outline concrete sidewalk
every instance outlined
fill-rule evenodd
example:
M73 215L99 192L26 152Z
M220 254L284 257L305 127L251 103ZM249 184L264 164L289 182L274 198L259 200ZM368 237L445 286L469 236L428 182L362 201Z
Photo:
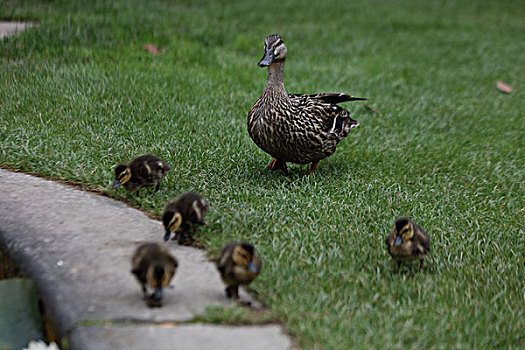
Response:
M41 296L61 336L69 338L70 349L245 349L290 349L293 343L278 325L250 326L237 327L201 324L179 324L204 312L207 306L230 304L223 294L224 287L214 265L206 257L204 251L187 247L182 247L171 241L166 244L179 261L179 268L173 282L175 288L166 290L163 308L150 309L145 304L138 284L131 273L131 256L138 243L145 241L162 242L163 229L160 222L150 219L143 213L115 200L75 189L64 185L23 174L0 169L0 240L25 273L36 282ZM243 292L241 298L251 300L250 296ZM109 321L110 325L101 327L102 321Z
M4 38L5 37L15 35L15 34L24 30L27 28L31 27L35 24L28 22L22 22L4 21L0 21L0 39Z

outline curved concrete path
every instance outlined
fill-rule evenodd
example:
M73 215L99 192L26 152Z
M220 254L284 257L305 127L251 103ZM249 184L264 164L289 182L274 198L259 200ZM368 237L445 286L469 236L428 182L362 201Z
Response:
M14 35L28 28L33 26L33 23L27 22L5 21L0 21L0 39L4 38L5 37Z
M0 169L0 240L24 272L36 282L41 296L61 336L69 338L70 349L229 349L290 349L293 343L278 325L250 326L237 327L189 323L181 324L204 312L207 306L229 304L223 293L224 287L214 266L206 257L202 250L179 246L171 241L167 244L179 261L179 268L173 282L175 288L166 290L163 308L150 309L145 304L138 284L130 272L131 258L137 244L144 241L162 242L163 229L160 222L151 219L143 213L120 202L43 179ZM251 299L244 291L240 298Z

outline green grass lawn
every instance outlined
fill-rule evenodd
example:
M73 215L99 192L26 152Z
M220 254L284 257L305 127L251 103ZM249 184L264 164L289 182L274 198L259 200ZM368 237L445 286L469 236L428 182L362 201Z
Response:
M302 347L325 349L405 348L474 349L525 347L525 149L525 6L522 1L385 1L244 1L28 1L9 0L0 3L0 17L38 21L40 25L0 43L0 166L83 184L159 215L168 199L189 190L201 192L212 203L207 222L198 235L214 254L227 241L245 239L254 243L263 259L263 272L253 285L259 299L271 308ZM308 166L290 165L288 173L266 171L271 158L250 141L246 128L246 114L266 84L266 70L258 67L266 34L280 33L289 48L284 80L288 93L343 92L370 98L367 103L381 111L379 115L364 108L362 101L344 104L362 125L340 144L336 153L322 162L312 176L306 176ZM398 275L383 243L397 216L410 216L427 230L433 243L423 273L416 273L417 263L407 264ZM157 194L143 190L139 197L111 188L113 166L143 153L156 153L173 167ZM156 58L141 49L148 42L166 50ZM512 94L503 94L495 88L498 79L514 87Z

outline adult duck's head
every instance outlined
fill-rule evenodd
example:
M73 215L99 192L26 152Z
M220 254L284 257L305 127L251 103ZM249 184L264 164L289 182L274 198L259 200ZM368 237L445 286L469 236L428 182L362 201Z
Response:
M264 52L263 57L258 64L261 67L269 67L272 63L285 60L287 55L287 49L280 35L273 34L266 37L264 45Z

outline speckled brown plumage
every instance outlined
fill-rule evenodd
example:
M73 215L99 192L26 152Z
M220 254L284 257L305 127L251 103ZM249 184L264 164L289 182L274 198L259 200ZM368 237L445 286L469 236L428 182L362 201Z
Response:
M356 98L345 94L333 93L311 94L287 94L284 87L284 63L286 58L287 50L280 35L271 35L266 38L263 58L259 63L260 67L268 66L268 82L262 94L249 111L247 121L249 134L252 139L261 149L275 158L269 168L273 170L286 169L286 162L302 164L312 163L311 173L320 160L325 158L335 152L337 144L349 134L350 130L360 125L350 117L348 111L335 104L355 100L365 100L361 98Z

